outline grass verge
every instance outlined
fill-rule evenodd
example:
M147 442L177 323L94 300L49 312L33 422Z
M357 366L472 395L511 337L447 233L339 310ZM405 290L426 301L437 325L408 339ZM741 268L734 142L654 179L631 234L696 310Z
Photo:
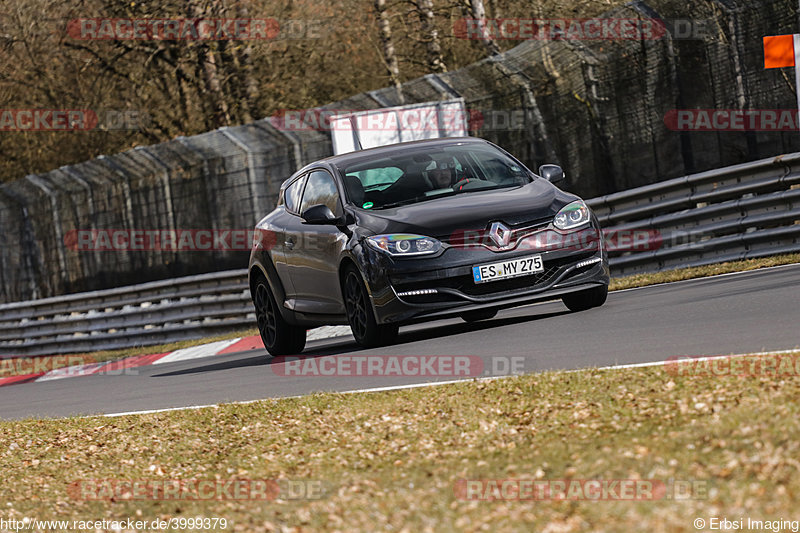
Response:
M108 419L32 420L0 423L0 454L4 481L0 501L0 517L8 519L144 519L204 516L228 519L228 531L321 530L346 531L632 531L694 531L694 518L799 519L797 496L800 492L800 377L677 375L662 367L604 371L553 372L484 382L467 382L430 388L347 395L329 394L202 409ZM67 489L70 483L99 479L134 481L264 479L320 481L327 491L322 498L263 501L82 501ZM466 501L455 495L458 479L514 479L550 480L678 479L692 487L683 500L664 498L648 501Z
M610 290L617 290L698 278L734 272L754 270L761 268L800 263L800 254L786 254L774 256L715 264L698 267L675 269L656 273L642 274L613 278L610 285Z

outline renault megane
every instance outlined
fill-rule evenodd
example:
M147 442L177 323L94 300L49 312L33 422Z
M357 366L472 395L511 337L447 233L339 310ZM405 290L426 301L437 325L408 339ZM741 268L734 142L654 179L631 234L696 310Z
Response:
M572 312L603 305L610 281L607 257L597 219L582 199L553 185L565 178L562 169L554 165L543 165L536 175L510 154L490 142L474 138L445 138L384 146L330 157L303 167L281 185L276 208L258 223L249 266L249 281L260 334L270 355L301 353L305 345L307 329L323 325L349 324L356 341L366 347L393 342L401 325L447 317L462 317L466 322L492 318L499 309L560 298Z

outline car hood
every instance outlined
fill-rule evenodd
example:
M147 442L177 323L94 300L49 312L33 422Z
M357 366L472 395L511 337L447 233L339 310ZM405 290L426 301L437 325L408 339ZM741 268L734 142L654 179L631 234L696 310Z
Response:
M536 179L530 183L523 186L489 191L475 191L382 210L369 211L360 209L356 210L357 222L360 227L377 234L388 233L412 233L441 238L462 230L483 230L492 222L500 221L510 226L515 226L544 220L552 217L565 205L579 198L564 192L545 180Z

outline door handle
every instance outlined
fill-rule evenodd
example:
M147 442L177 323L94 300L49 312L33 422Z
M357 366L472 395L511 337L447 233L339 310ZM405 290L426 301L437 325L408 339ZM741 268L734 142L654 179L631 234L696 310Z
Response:
M295 242L293 238L291 237L287 237L284 244L286 248L291 249L294 247Z

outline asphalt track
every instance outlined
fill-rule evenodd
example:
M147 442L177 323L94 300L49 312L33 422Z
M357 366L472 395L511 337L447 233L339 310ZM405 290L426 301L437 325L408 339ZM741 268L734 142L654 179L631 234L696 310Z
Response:
M481 376L507 373L513 363L524 372L654 362L682 355L712 355L794 349L800 346L800 264L609 293L605 306L580 313L571 313L558 301L502 311L495 319L470 325L455 318L401 329L398 345L363 351L348 337L310 342L303 355L314 355L316 364L327 358L370 355L401 356L460 355L479 356L483 362ZM0 388L0 419L119 413L301 395L318 391L346 391L450 380L455 377L379 376L280 375L287 368L267 358L263 349L226 355L143 367L124 375L96 375Z

